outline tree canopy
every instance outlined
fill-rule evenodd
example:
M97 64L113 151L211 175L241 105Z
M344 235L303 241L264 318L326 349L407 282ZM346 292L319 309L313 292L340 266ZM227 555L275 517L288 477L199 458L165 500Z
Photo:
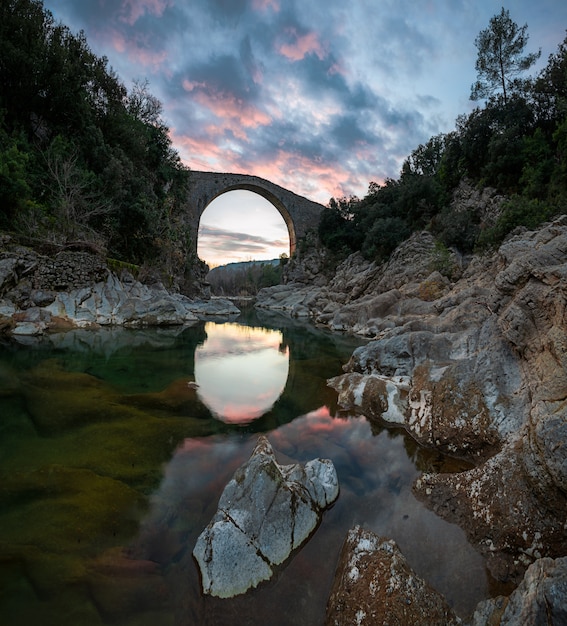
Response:
M129 91L109 66L106 58L96 56L90 49L83 33L74 34L66 26L57 23L39 0L4 0L0 5L0 227L35 237L63 243L73 239L87 240L108 251L109 256L132 263L158 265L167 272L177 272L189 256L189 238L183 215L188 174L171 144L168 129L161 117L161 103L150 93L147 81L136 82Z
M332 198L320 221L319 233L321 240L338 260L352 252L359 251L368 259L384 261L399 243L416 230L429 229L443 248L452 247L464 252L499 243L516 226L534 227L565 210L567 201L567 38L549 58L547 66L535 77L523 81L521 90L514 81L519 72L528 68L540 54L521 56L527 40L526 26L518 29L505 10L491 20L491 26L476 39L483 58L477 62L477 69L486 68L484 94L502 88L503 98L490 98L485 105L457 118L455 131L435 136L412 151L403 163L398 179L388 179L382 184L371 182L365 198ZM486 217L466 207L458 211L452 209L451 201L458 186L465 180L474 188L482 189L490 187L507 198L500 215Z
M518 85L517 80L518 75L531 67L541 55L541 50L536 53L523 54L528 41L527 24L520 27L511 19L509 11L502 8L500 14L492 17L488 27L480 32L475 41L478 52L475 68L477 72L477 81L472 85L470 98L476 100L489 97L501 88L505 104L508 100L509 94Z

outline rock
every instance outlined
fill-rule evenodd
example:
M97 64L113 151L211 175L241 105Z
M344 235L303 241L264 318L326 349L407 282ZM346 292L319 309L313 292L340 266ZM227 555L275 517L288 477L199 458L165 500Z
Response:
M42 323L26 322L16 324L11 330L12 335L32 336L36 336L40 335L45 331L46 325Z
M14 328L15 324L11 316L8 316L0 312L0 333L9 331Z
M193 554L199 565L203 590L205 594L226 598L242 594L273 575L274 567L282 563L309 538L319 522L323 510L337 498L339 490L337 474L331 461L318 459L310 461L303 466L297 465L280 466L277 462L272 448L265 436L260 436L250 459L238 469L222 493L216 514L197 540Z
M175 298L185 307L197 316L207 317L211 316L228 317L239 314L240 310L230 299L216 297L206 300L197 300L191 301L181 294L175 294Z
M95 557L88 565L88 583L89 593L99 613L103 615L107 621L117 622L129 619L134 615L142 621L144 613L166 609L168 604L171 600L167 586L158 565L153 561L133 559L122 548L112 548Z
M567 624L567 556L557 559L545 558L539 559L529 566L521 583L508 598L500 596L479 603L468 626L512 626L521 625L540 626Z
M520 624L538 626L567 624L567 557L555 559L547 558L540 559L531 565L527 570L523 580L510 597L500 623L501 626L513 626Z
M564 521L567 516L567 501L565 495L558 490L554 492L547 488L542 497L534 489L522 466L524 454L521 441L507 444L500 452L472 470L455 474L423 474L414 484L414 494L441 517L462 527L471 541L486 556L488 569L497 580L519 582L529 564L536 559L549 554L562 554L565 549L565 534Z
M324 285L328 282L329 258L329 251L320 244L317 238L308 233L305 243L298 247L295 254L284 267L283 276L283 280L284 284L291 283L295 283L319 287Z
M0 294L4 298L0 303L0 314L5 316L18 315L30 309L40 308L44 314L41 320L22 319L12 324L3 323L1 329L21 336L40 334L47 330L77 327L82 328L97 328L101 326L116 325L131 327L180 325L194 322L203 317L214 316L228 317L240 313L231 301L220 299L207 301L193 300L179 293L169 293L157 279L150 287L135 279L131 272L119 268L120 278L107 267L105 258L91 246L84 244L69 246L66 250L54 245L51 256L42 255L31 249L12 243L8 237L4 249L0 251Z
M295 307L304 306L304 302L309 298L313 302L313 288L297 283L290 283L283 285L278 285L271 287L265 288L259 291L256 298L256 307L274 310L278 310L291 312Z
M467 626L500 626L502 617L503 614L508 602L508 598L503 596L499 596L495 598L490 598L479 603L471 619L467 624Z
M124 283L113 274L109 274L106 281L84 288L58 294L53 303L44 308L53 316L73 321L77 327L87 327L95 325L120 325L128 327L163 326L193 323L201 316L235 315L240 311L229 300L219 299L204 301L194 301L180 294L171 294L160 284L151 287L129 279Z
M31 291L30 298L31 302L36 306L47 306L53 302L57 294L53 291L46 291L39 289L35 289Z
M327 607L325 625L330 626L343 626L349 624L361 626L376 626L380 625L401 626L416 624L447 626L461 623L442 596L413 572L394 541L388 540L358 526L349 531L342 549Z
M516 232L493 255L472 260L458 281L445 285L433 301L416 297L415 285L395 283L393 274L383 286L394 286L389 292L363 295L340 307L323 306L330 327L377 335L374 340L356 350L345 368L347 373L328 382L338 393L341 408L365 415L369 419L402 425L419 443L474 462L479 466L459 474L424 475L414 486L417 496L442 517L461 526L488 561L489 569L497 579L519 582L531 561L544 556L555 558L565 555L567 507L567 218L563 217L537 230ZM418 239L426 252L427 236ZM373 279L376 290L382 279Z
M338 392L338 405L342 410L359 412L364 415L370 420L384 421L390 424L405 425L405 415L407 411L407 397L410 379L406 377L387 377L376 374L365 375L358 373L348 373L328 380L328 385Z
M0 259L0 294L3 294L9 288L14 286L18 281L16 271L18 264L18 260L14 258L6 258L4 259Z

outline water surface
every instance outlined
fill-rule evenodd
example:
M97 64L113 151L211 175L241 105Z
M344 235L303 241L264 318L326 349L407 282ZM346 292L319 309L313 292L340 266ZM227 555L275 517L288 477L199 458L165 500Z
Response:
M485 571L485 565L458 527L442 521L414 498L410 486L421 471L458 470L454 461L424 450L400 430L386 430L371 425L362 417L336 414L336 394L326 386L326 379L340 373L358 341L289 320L248 312L235 323L200 323L193 327L151 331L114 329L74 331L19 343L3 342L0 353L0 610L3 624L155 625L224 624L321 624L339 552L348 529L357 524L396 540L413 568L444 595L462 616L470 612L478 601L498 591ZM341 494L309 542L286 563L271 581L238 598L226 601L202 596L192 551L197 537L213 516L221 491L237 467L248 458L260 433L267 434L280 463L305 462L316 457L331 458L337 468Z

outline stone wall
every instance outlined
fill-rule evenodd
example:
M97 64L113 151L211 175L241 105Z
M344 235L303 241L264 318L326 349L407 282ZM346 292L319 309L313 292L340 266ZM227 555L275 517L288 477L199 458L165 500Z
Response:
M52 258L46 257L39 262L31 278L33 288L48 291L69 291L73 289L79 289L96 283L106 279L108 271L105 261L101 256L86 252L61 251Z

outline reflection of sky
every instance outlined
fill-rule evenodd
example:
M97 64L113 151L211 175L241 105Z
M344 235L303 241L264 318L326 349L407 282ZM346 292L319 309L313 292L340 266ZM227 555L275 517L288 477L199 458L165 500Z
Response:
M237 324L221 324L209 323L204 327L208 337L204 344L198 347L195 354L195 379L198 386L198 396L220 420L230 423L247 423L261 416L269 410L280 396L286 384L289 366L289 356L287 351L281 348L283 337L280 331L248 327Z
M340 549L348 530L357 524L396 541L412 567L432 585L446 595L456 608L466 613L489 594L483 560L468 543L461 529L440 519L414 498L410 488L418 473L404 446L404 436L385 430L374 436L365 418L333 418L325 406L267 433L279 464L302 463L314 458L331 458L337 470L341 493L333 507L324 514L322 523L315 534L286 567L276 586L255 593L250 605L251 612L265 605L279 607L284 610L299 597L306 597L323 612ZM257 439L257 435L244 434L187 439L168 464L159 490L153 497L149 515L143 525L146 537L153 535L165 551L156 560L167 564L171 556L167 554L167 545L179 546L179 541L171 536L174 531L181 537L188 555L192 550L197 537L213 516L222 490L238 466L248 459ZM197 570L192 574L195 598L199 595ZM296 623L288 613L285 619L273 623Z

